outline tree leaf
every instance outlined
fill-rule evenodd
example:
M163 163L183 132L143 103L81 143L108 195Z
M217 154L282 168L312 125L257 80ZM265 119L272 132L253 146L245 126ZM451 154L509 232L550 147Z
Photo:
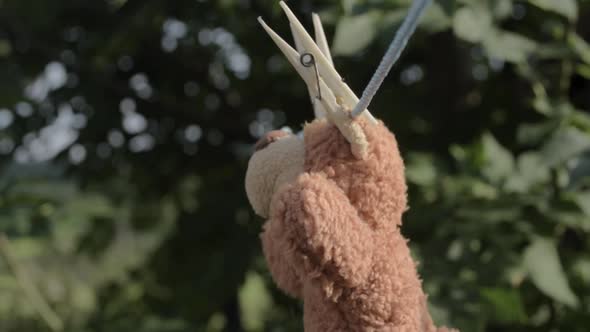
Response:
M432 33L441 31L445 30L450 27L451 23L450 17L444 10L439 3L433 2L426 10L420 22L420 26Z
M541 153L545 162L549 166L555 166L573 157L590 148L590 136L576 128L570 127L566 127L558 130L542 148Z
M482 169L482 173L493 182L496 182L506 178L514 171L514 159L511 153L507 149L500 145L494 137L491 134L487 133L483 135L481 142L486 161Z
M575 308L579 303L578 299L569 286L566 276L564 272L553 240L539 237L534 240L525 250L523 256L524 265L532 281L541 292L555 300Z
M540 143L556 129L558 125L555 121L548 121L544 122L531 124L523 124L518 128L517 133L517 139L520 144L529 145L535 145Z
M520 155L517 160L517 171L512 174L506 184L506 189L513 192L526 193L532 189L535 185L544 187L550 178L550 173L548 168L542 164L542 159L536 152L527 152Z
M432 157L428 155L416 153L409 156L408 159L406 169L406 174L408 181L422 186L432 186L435 182L437 178L437 172L436 165Z
M590 46L583 38L573 32L568 38L568 44L578 57L585 63L590 65Z
M576 158L573 164L567 166L570 166L569 179L568 187L570 190L578 187L584 185L585 181L590 175L590 154L586 153L577 158Z
M453 29L455 34L462 39L471 42L479 42L485 37L491 28L492 20L490 13L483 8L476 6L471 7L467 6L458 10L453 17Z
M341 3L345 13L348 14L352 14L354 11L355 7L359 6L359 1L357 0L342 0Z
M481 295L486 301L491 308L491 311L497 320L503 323L523 322L526 318L526 314L524 308L520 294L516 289L502 288L483 288L481 291Z
M512 14L513 9L513 5L512 0L494 0L489 2L490 5L495 17L499 19L504 19L508 17Z
M590 217L590 191L583 191L585 192L580 192L575 194L574 199L575 202L578 206L584 213L585 215Z
M576 72L580 75L586 79L590 80L590 65L585 65L581 64L576 67Z
M529 4L530 3L544 10L554 12L563 16L567 18L571 21L576 20L578 15L578 8L576 0L529 0Z
M380 14L374 11L370 11L360 15L344 17L338 23L336 27L335 37L333 47L334 54L341 55L353 55L367 47L373 40L377 34L378 26L378 21Z
M537 45L534 41L515 33L504 31L493 31L485 36L483 43L490 57L503 60L514 63L517 63L525 61L530 53L534 51Z
M587 258L581 258L576 261L573 265L573 269L578 276L587 283L590 283L590 258L586 257Z
M254 272L251 271L247 273L245 282L240 288L238 296L240 304L241 313L244 320L244 324L247 329L253 331L262 330L265 319L272 308L273 304L272 298L261 276Z

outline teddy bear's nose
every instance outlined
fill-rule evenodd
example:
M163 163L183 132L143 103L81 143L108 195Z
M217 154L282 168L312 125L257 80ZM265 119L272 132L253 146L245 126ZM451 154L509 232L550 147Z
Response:
M255 151L258 151L263 149L275 141L286 136L289 136L289 133L286 132L281 130L274 130L267 133L261 138L258 141L255 145Z

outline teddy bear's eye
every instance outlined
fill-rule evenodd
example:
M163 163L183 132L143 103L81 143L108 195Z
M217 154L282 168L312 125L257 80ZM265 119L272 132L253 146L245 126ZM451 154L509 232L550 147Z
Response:
M272 143L282 138L291 135L287 132L282 130L274 130L265 134L255 145L255 151L257 151L261 150L265 148Z

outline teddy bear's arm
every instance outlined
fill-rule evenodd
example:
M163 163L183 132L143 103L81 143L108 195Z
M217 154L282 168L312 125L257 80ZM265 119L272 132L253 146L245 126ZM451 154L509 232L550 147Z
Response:
M294 239L292 235L282 222L272 218L265 223L263 232L261 236L262 247L269 270L278 287L288 294L297 298L301 298L302 288L300 278L298 274L296 259L296 253L294 249Z
M304 258L305 264L301 267L305 275L312 275L316 273L324 274L326 278L350 287L357 286L366 280L372 266L372 256L374 245L372 229L358 217L357 211L350 203L344 192L331 181L319 174L304 174L299 177L297 181L281 194L280 201L275 203L281 205L281 212L278 216L284 227L293 237L292 241Z

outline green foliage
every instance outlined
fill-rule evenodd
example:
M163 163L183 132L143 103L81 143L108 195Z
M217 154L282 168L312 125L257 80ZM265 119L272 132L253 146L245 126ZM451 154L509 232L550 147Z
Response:
M527 247L524 252L523 257L525 268L536 287L545 294L560 302L575 308L579 306L579 301L570 288L559 259L555 244L550 240L539 238L534 240L532 244Z
M339 20L335 32L333 48L336 55L353 55L366 48L375 37L377 33L378 22L380 15L377 11L371 11L358 15L349 17L345 17Z
M264 265L258 238L262 222L252 214L243 189L243 178L252 144L263 131L288 125L296 129L313 115L305 87L254 20L261 15L286 36L289 28L277 5L256 1L152 1L130 0L96 1L0 1L0 331L301 331L301 305L277 291ZM401 230L410 238L436 322L469 331L586 331L590 323L590 68L590 1L439 0L432 3L404 54L370 107L395 132L406 163L410 207ZM319 12L333 41L336 66L359 95L406 13L410 0L344 0L289 4L308 25L311 8Z
M557 1L545 0L530 0L529 2L534 5L545 10L554 12L564 16L571 21L576 20L578 15L578 8L576 0Z

